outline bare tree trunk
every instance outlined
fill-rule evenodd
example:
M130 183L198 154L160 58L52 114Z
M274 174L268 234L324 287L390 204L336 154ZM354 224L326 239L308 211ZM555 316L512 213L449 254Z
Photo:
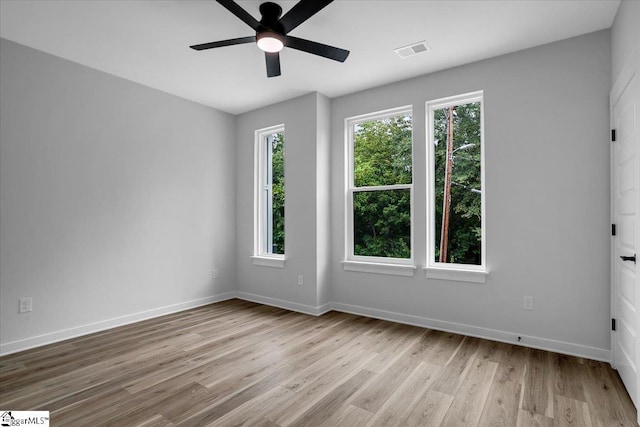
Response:
M451 182L452 164L453 142L453 115L454 107L450 106L448 109L448 118L447 137L445 174L444 183L443 208L441 230L440 253L439 262L443 263L447 262L448 254L448 241L449 227L451 196Z

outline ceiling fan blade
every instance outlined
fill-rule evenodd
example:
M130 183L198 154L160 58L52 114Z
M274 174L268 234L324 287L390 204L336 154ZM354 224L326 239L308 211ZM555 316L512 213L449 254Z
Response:
M260 23L250 14L241 7L233 0L215 0L220 4L256 31L261 27Z
M255 36L249 36L247 37L237 38L219 41L213 42L193 45L189 47L193 49L198 51L203 50L220 47L235 45L249 43L257 41Z
M271 52L265 52L266 65L267 71L267 77L273 77L281 75L279 52L269 53Z
M334 0L301 0L282 17L279 22L282 24L286 34L318 12Z
M347 58L350 52L346 50L331 46L311 41L290 36L285 36L284 44L288 47L334 60L341 62L344 62Z

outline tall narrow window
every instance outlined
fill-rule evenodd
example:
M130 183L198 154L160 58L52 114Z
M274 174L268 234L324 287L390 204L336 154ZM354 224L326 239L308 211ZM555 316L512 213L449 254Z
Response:
M412 263L412 202L413 182L412 159L412 112L410 108L405 107L379 113L347 119L347 157L348 161L346 232L346 261L362 261L372 263L390 263L407 264Z
M255 205L255 256L279 259L284 259L285 249L285 185L284 162L284 127L281 125L256 131L255 154L255 189L256 196Z
M483 100L482 91L469 94L438 100L427 103L428 123L428 187L429 191L428 204L428 260L427 267L469 271L485 271L485 261L484 169Z

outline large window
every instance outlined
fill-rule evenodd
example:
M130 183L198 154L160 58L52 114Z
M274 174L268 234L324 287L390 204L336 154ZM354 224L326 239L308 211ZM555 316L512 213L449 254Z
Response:
M412 204L413 182L412 153L412 112L410 108L404 107L379 113L347 119L347 146L348 154L346 204L347 204L346 227L346 261L393 264L412 264Z
M284 162L284 126L281 125L256 131L255 152L255 237L254 263L273 266L283 266L285 250L285 185Z
M483 161L483 96L482 91L464 95L433 101L427 103L428 146L427 152L428 162L428 227L427 276L430 268L475 272L485 272L485 233Z

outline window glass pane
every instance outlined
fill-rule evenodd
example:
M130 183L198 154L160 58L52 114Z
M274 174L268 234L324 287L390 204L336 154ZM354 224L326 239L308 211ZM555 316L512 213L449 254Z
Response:
M267 241L269 242L270 246L267 250L268 253L277 254L285 254L284 225L285 214L284 171L284 132L279 132L271 135L266 139L270 145L271 155L271 195L272 199L271 208L271 212L266 213L271 216L271 227Z
M412 118L408 114L387 118L374 120L353 125L354 159L354 183L355 187L401 184L412 184Z
M408 188L399 190L365 191L353 192L354 220L354 256L368 256L402 258L411 258L411 219L410 192Z
M481 108L480 101L434 110L435 194L435 262L448 263L482 265L481 189Z

